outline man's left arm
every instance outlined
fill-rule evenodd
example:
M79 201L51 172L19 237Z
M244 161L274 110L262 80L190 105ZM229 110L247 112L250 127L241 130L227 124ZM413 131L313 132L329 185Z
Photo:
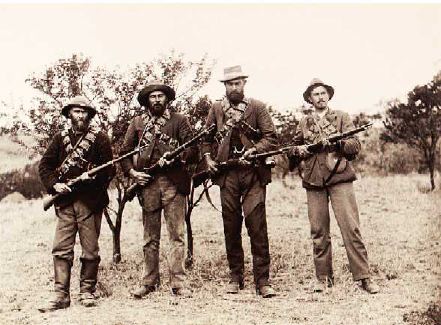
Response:
M262 134L262 138L254 145L258 153L266 152L268 151L275 150L278 144L278 140L273 122L271 117L268 111L264 105L258 106L256 111L257 117L257 126L259 130L260 130Z
M352 136L347 138L340 141L340 151L346 156L353 156L357 155L360 151L361 147L361 143L360 142L356 136ZM345 132L354 129L355 127L348 113L343 113L341 125L341 132Z

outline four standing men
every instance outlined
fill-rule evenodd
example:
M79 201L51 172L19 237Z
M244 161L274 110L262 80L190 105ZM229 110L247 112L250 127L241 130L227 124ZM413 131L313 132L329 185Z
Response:
M88 178L85 173L91 164L100 165L112 159L112 149L107 135L103 132L90 126L90 122L97 112L85 97L76 96L68 105L64 106L61 113L71 121L71 127L66 127L63 131L56 133L43 156L39 165L39 175L49 194L63 194L55 203L55 211L58 218L52 252L54 265L55 297L45 306L38 309L43 312L66 308L70 306L70 278L74 255L75 236L78 231L82 249L80 279L80 302L87 307L96 305L94 295L100 259L98 241L100 230L103 209L108 203L107 187L115 172L112 167L106 168L93 179ZM67 181L84 174L84 181L74 188L67 186Z
M269 281L270 259L265 206L266 186L271 180L271 171L267 166L250 164L246 159L254 154L274 150L277 145L277 136L270 116L263 102L243 96L248 75L243 74L240 66L225 68L223 82L226 89L226 97L214 103L208 114L206 127L216 124L216 132L207 137L202 145L202 155L213 180L220 188L226 250L230 273L230 281L226 289L227 293L237 294L244 286L244 255L241 234L243 220L250 236L256 292L266 299L276 294ZM159 266L159 254L161 215L163 209L171 246L169 257L170 283L174 295L192 296L186 284L184 264L185 249L184 236L185 196L190 192L190 176L185 167L185 161L194 159L198 153L189 148L178 161L167 161L167 153L191 139L193 135L188 119L184 115L170 111L169 103L175 99L175 91L164 83L154 82L147 85L138 95L138 102L147 110L130 122L120 155L147 144L147 148L134 158L122 160L123 171L142 187L138 197L143 210L144 240L144 269L141 287L132 293L135 298L142 298L155 290L160 283ZM80 298L83 305L93 306L98 267L100 261L98 243L103 208L108 204L107 187L115 171L110 167L92 179L84 177L85 181L73 190L67 185L67 181L86 172L89 163L99 165L113 159L108 136L88 125L96 112L84 97L78 96L62 109L62 114L71 120L72 126L55 135L39 165L40 178L50 194L63 193L63 197L56 202L57 225L53 249L55 278L55 297L48 306L38 309L42 312L65 308L70 305L69 287L75 237L78 230L83 251L81 259ZM330 109L327 104L334 94L334 89L315 78L303 95L305 100L314 106L315 112L301 119L294 141L297 145L288 156L294 161L305 160L303 184L307 193L308 212L314 248L314 260L317 279L313 290L322 291L333 283L332 257L329 224L329 199L342 234L354 280L360 280L363 288L371 294L380 290L370 279L366 249L360 234L358 213L352 182L357 178L350 162L360 150L360 143L354 136L331 146L323 140L330 135L346 131L353 127L348 114ZM242 164L235 168L220 172L217 168L219 163L242 157ZM143 169L157 163L167 168L155 175L150 175ZM323 151L313 154L307 151L306 144L323 142Z
M315 154L308 153L305 145L322 142L326 138L333 134L345 132L354 128L353 124L348 114L328 107L328 101L334 96L334 88L317 79L313 79L303 95L305 101L314 106L314 112L302 118L297 128L294 141L296 145L304 146L294 147L290 155L292 159L304 158L303 186L307 192L308 216L310 221L313 244L314 261L317 280L314 286L314 291L323 291L327 286L333 286L332 250L330 232L329 199L341 231L354 281L361 281L363 289L370 293L377 293L380 289L370 278L367 252L361 236L358 209L352 184L356 177L355 172L350 162L358 153L361 147L359 140L354 136L340 141L335 145L323 144L323 150Z

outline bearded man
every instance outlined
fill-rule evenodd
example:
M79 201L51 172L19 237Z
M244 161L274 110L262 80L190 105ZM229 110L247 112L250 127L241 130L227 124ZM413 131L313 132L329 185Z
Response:
M113 158L111 146L107 134L94 127L89 126L97 111L84 96L77 96L71 100L68 105L64 106L61 113L71 121L71 127L67 126L60 132L56 133L39 163L39 175L49 194L63 194L55 203L55 211L58 218L52 252L54 265L55 296L47 306L38 309L42 312L46 312L70 307L70 283L71 269L74 257L74 249L76 233L78 232L82 249L80 279L80 301L83 306L89 307L96 305L95 296L98 268L100 262L99 247L98 243L103 209L107 206L109 199L107 192L108 186L115 172L114 167L108 167L91 179L85 173L91 165L97 166L105 163ZM68 181L81 175L84 180L73 188L67 185Z
M160 82L155 81L147 85L139 94L137 99L140 105L147 109L142 114L132 119L126 133L123 146L120 154L124 154L133 150L137 147L147 145L146 149L135 159L126 159L122 161L123 171L142 187L138 197L142 208L144 232L143 238L144 268L140 287L133 292L133 298L140 299L157 289L160 283L159 262L159 252L161 225L161 214L164 210L164 216L167 227L170 244L169 261L170 287L173 295L187 297L191 297L192 293L185 281L186 276L184 267L185 251L184 233L185 211L185 196L189 194L191 177L185 168L185 163L195 156L194 148L187 149L181 157L173 162L166 160L167 153L191 139L193 135L188 119L182 114L173 112L169 106L175 98L175 91L170 87ZM158 162L162 166L167 167L155 175L149 175L143 169L153 165Z
M224 84L226 91L226 97L214 103L209 112L206 122L206 127L216 124L217 129L216 134L207 137L202 147L202 152L204 156L208 171L214 175L213 182L220 186L220 191L226 250L230 273L230 279L226 289L226 293L237 294L244 286L244 254L241 235L243 220L250 236L253 261L254 282L257 294L265 298L269 298L275 296L275 290L270 286L269 277L270 259L265 206L266 186L271 180L271 171L268 167L245 164L234 169L219 173L216 167L218 163L237 158L246 158L256 153L260 153L274 149L277 143L277 139L274 126L265 104L257 100L243 96L248 75L243 74L240 66L234 66L224 69L224 78L220 81Z

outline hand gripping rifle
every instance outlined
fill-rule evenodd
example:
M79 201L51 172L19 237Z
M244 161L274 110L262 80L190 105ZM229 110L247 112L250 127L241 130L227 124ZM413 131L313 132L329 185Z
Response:
M216 128L215 123L209 127L203 130L194 137L180 146L175 149L171 152L167 154L164 154L163 158L169 161L172 161L179 156L182 152L188 148L193 145L203 137L209 134ZM133 183L127 190L125 196L126 200L130 201L134 198L136 194L143 186L142 186L137 183ZM156 175L160 170L164 170L168 166L161 166L158 161L154 165L145 168L141 171L152 176Z
M101 165L91 169L85 172L89 178L91 178L106 168L124 159L132 156L138 153L147 147L147 145L138 147L134 150L127 153L119 157L109 161ZM51 195L43 200L43 205L44 211L48 210L55 202L59 198L64 195L68 194L70 193L56 193L58 194ZM68 181L66 184L70 187L83 181L84 181L83 174L77 177Z

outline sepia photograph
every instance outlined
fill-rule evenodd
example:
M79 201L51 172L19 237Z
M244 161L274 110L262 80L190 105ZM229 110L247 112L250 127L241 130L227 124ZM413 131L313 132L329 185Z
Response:
M0 268L0 324L187 325L262 324L353 325L441 325L441 6L440 2L260 1L94 1L0 1Z

